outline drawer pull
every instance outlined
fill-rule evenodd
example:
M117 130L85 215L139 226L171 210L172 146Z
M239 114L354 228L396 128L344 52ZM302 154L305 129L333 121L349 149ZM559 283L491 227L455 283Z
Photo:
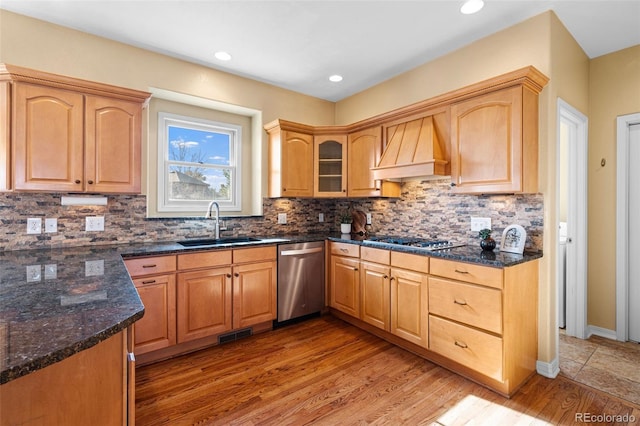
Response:
M462 342L460 342L456 340L455 343L455 345L459 347L464 349L468 348L467 344L466 344Z
M384 274L383 279L388 279L388 277L389 276L385 275Z
M348 250L345 248L340 248L339 250L344 253L348 253Z
M150 280L142 281L142 284L149 284L156 283L156 280L154 279L152 280Z
M456 299L454 299L454 303L460 305L465 306L463 305L467 305L467 302L465 301L459 301Z
M456 267L455 271L456 273L465 274L469 274L469 272L468 271L464 271L458 270Z
M358 271L358 268L354 268L354 271Z
M155 264L151 264L149 265L144 265L141 267L146 268L154 268L158 266Z

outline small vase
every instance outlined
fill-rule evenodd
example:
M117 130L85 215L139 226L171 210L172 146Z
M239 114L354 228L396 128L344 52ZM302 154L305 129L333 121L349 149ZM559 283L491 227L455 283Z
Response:
M341 226L341 233L344 234L350 234L351 232L351 224L349 223L346 224L342 223Z
M492 251L496 248L496 242L492 237L488 237L480 241L480 245L483 251Z

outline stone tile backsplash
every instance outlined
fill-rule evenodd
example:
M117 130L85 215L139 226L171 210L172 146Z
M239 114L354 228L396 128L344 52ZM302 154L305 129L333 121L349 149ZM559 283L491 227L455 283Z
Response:
M348 209L358 209L372 214L371 232L378 234L423 237L438 237L454 239L473 244L478 242L477 233L470 231L470 216L491 217L494 237L499 243L503 228L514 223L522 225L527 232L526 250L541 250L543 227L543 196L539 194L486 196L452 194L447 179L438 181L413 181L402 183L402 197L391 199L374 198L360 199L263 199L263 216L222 218L228 228L221 235L277 235L339 232L339 212ZM13 250L101 244L166 241L200 237L213 234L213 223L200 217L163 219L146 219L146 195L108 195L108 206L61 206L61 193L0 193L0 250ZM26 234L27 218L57 218L58 228L57 233ZM105 232L85 232L85 220L86 216L105 216ZM278 213L287 213L287 224L277 224ZM318 222L318 214L323 212L325 221Z

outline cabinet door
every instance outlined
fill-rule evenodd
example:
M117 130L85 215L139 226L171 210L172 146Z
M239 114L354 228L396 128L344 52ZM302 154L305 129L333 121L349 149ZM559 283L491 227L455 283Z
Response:
M190 272L178 273L177 320L177 339L179 343L222 333L231 330L232 320L231 267L222 267Z
M347 150L346 135L334 135L332 136L318 136L314 137L314 197L346 197L347 181Z
M451 170L454 192L471 193L486 193L519 192L523 191L523 161L534 161L537 169L537 144L534 158L523 158L523 125L522 118L523 104L522 87L515 87L483 95L452 105L451 110Z
M175 274L167 274L169 275L153 276L134 279L134 283L145 308L145 315L134 324L135 334L135 354L138 355L159 349L168 347L176 344L176 297Z
M360 318L364 321L381 329L388 331L390 330L390 292L389 267L373 263L361 262L361 313Z
M234 266L233 271L233 328L242 328L276 319L277 313L277 261L268 261Z
M428 275L410 271L398 269L391 269L391 332L396 335L406 340L423 347L427 349L428 343Z
M15 83L13 121L13 188L17 190L38 190L71 192L83 190L83 95L68 91L23 83Z
M359 318L360 314L360 290L359 259L347 258L339 256L331 256L330 288L331 292L330 299L330 306L347 314Z
M93 96L86 96L85 174L86 180L85 190L91 192L140 193L141 179L141 126L142 104Z
M280 173L282 174L282 182L281 195L285 197L313 197L313 136L301 133L286 131L282 131L282 161Z
M376 166L381 157L382 147L382 128L378 126L348 134L348 151L347 155L348 163L348 197L360 197L381 196L380 183L374 180L371 168Z

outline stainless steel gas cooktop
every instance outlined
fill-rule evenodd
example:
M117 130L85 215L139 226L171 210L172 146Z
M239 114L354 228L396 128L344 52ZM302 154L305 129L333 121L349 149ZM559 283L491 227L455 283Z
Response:
M364 240L371 243L376 243L394 245L413 247L430 251L448 249L463 246L467 244L458 242L440 239L431 240L429 239L396 237L381 236L377 237L369 237Z

